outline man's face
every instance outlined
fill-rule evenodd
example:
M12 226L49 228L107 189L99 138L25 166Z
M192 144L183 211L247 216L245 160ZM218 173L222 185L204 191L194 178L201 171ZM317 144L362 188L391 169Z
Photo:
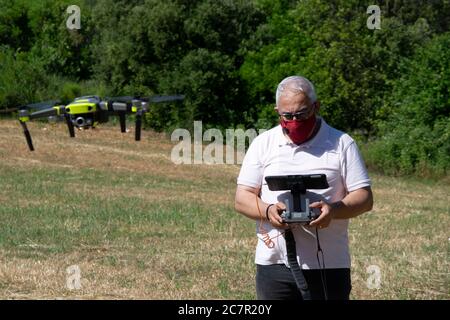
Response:
M295 119L299 120L303 120L308 118L314 113L315 113L318 107L318 102L315 103L311 103L307 96L302 92L294 92L287 87L281 96L280 95L278 102L278 106L274 109L286 120L292 120L295 113ZM282 114L286 114L284 118Z

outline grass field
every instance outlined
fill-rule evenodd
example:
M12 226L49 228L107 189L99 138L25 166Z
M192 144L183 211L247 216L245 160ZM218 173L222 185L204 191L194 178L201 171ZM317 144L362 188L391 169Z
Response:
M0 299L17 299L254 299L254 250L256 243L254 223L235 212L233 206L236 179L239 169L238 165L174 165L169 158L174 143L161 134L144 131L142 142L135 142L133 132L121 134L118 127L103 126L95 130L77 131L77 138L70 139L63 124L33 123L29 125L37 150L29 153L18 121L2 120L0 124ZM350 235L353 264L353 299L450 299L450 184L382 176L371 173L375 202L373 211L351 220ZM378 288L373 288L373 271L372 265L380 271L381 281ZM77 268L81 287L73 287L73 265Z

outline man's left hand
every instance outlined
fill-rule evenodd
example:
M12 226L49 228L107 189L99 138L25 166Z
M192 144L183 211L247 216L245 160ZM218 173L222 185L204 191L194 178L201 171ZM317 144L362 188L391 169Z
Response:
M319 217L312 221L308 226L312 227L316 227L320 229L322 229L328 227L330 223L333 218L333 207L328 203L324 201L318 201L320 202L315 202L311 204L310 203L310 208L319 208L321 212Z

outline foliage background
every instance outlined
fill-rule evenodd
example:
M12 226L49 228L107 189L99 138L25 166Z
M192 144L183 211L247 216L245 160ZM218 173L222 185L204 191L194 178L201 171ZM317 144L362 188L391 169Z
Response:
M390 174L412 174L424 177L447 177L450 162L449 25L450 0L415 1L397 0L376 1L342 0L329 1L319 0L290 1L286 0L192 0L135 0L131 1L95 0L18 1L0 0L0 112L28 103L57 98L69 100L79 95L141 95L182 93L186 95L184 103L154 105L146 118L147 126L159 131L170 131L176 127L191 128L194 120L202 120L205 128L253 127L268 128L278 123L273 109L275 87L284 77L294 74L304 75L314 83L322 106L321 113L328 123L353 135L359 142L369 167ZM74 4L81 8L81 30L71 30L66 28L67 7ZM381 30L367 29L367 6L378 4L381 9Z

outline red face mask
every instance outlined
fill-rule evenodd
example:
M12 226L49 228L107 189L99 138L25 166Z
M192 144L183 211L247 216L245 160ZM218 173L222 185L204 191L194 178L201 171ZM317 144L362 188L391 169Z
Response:
M281 119L280 123L284 131L294 143L298 145L306 141L314 128L316 118L314 114L307 119L303 120L287 120Z

